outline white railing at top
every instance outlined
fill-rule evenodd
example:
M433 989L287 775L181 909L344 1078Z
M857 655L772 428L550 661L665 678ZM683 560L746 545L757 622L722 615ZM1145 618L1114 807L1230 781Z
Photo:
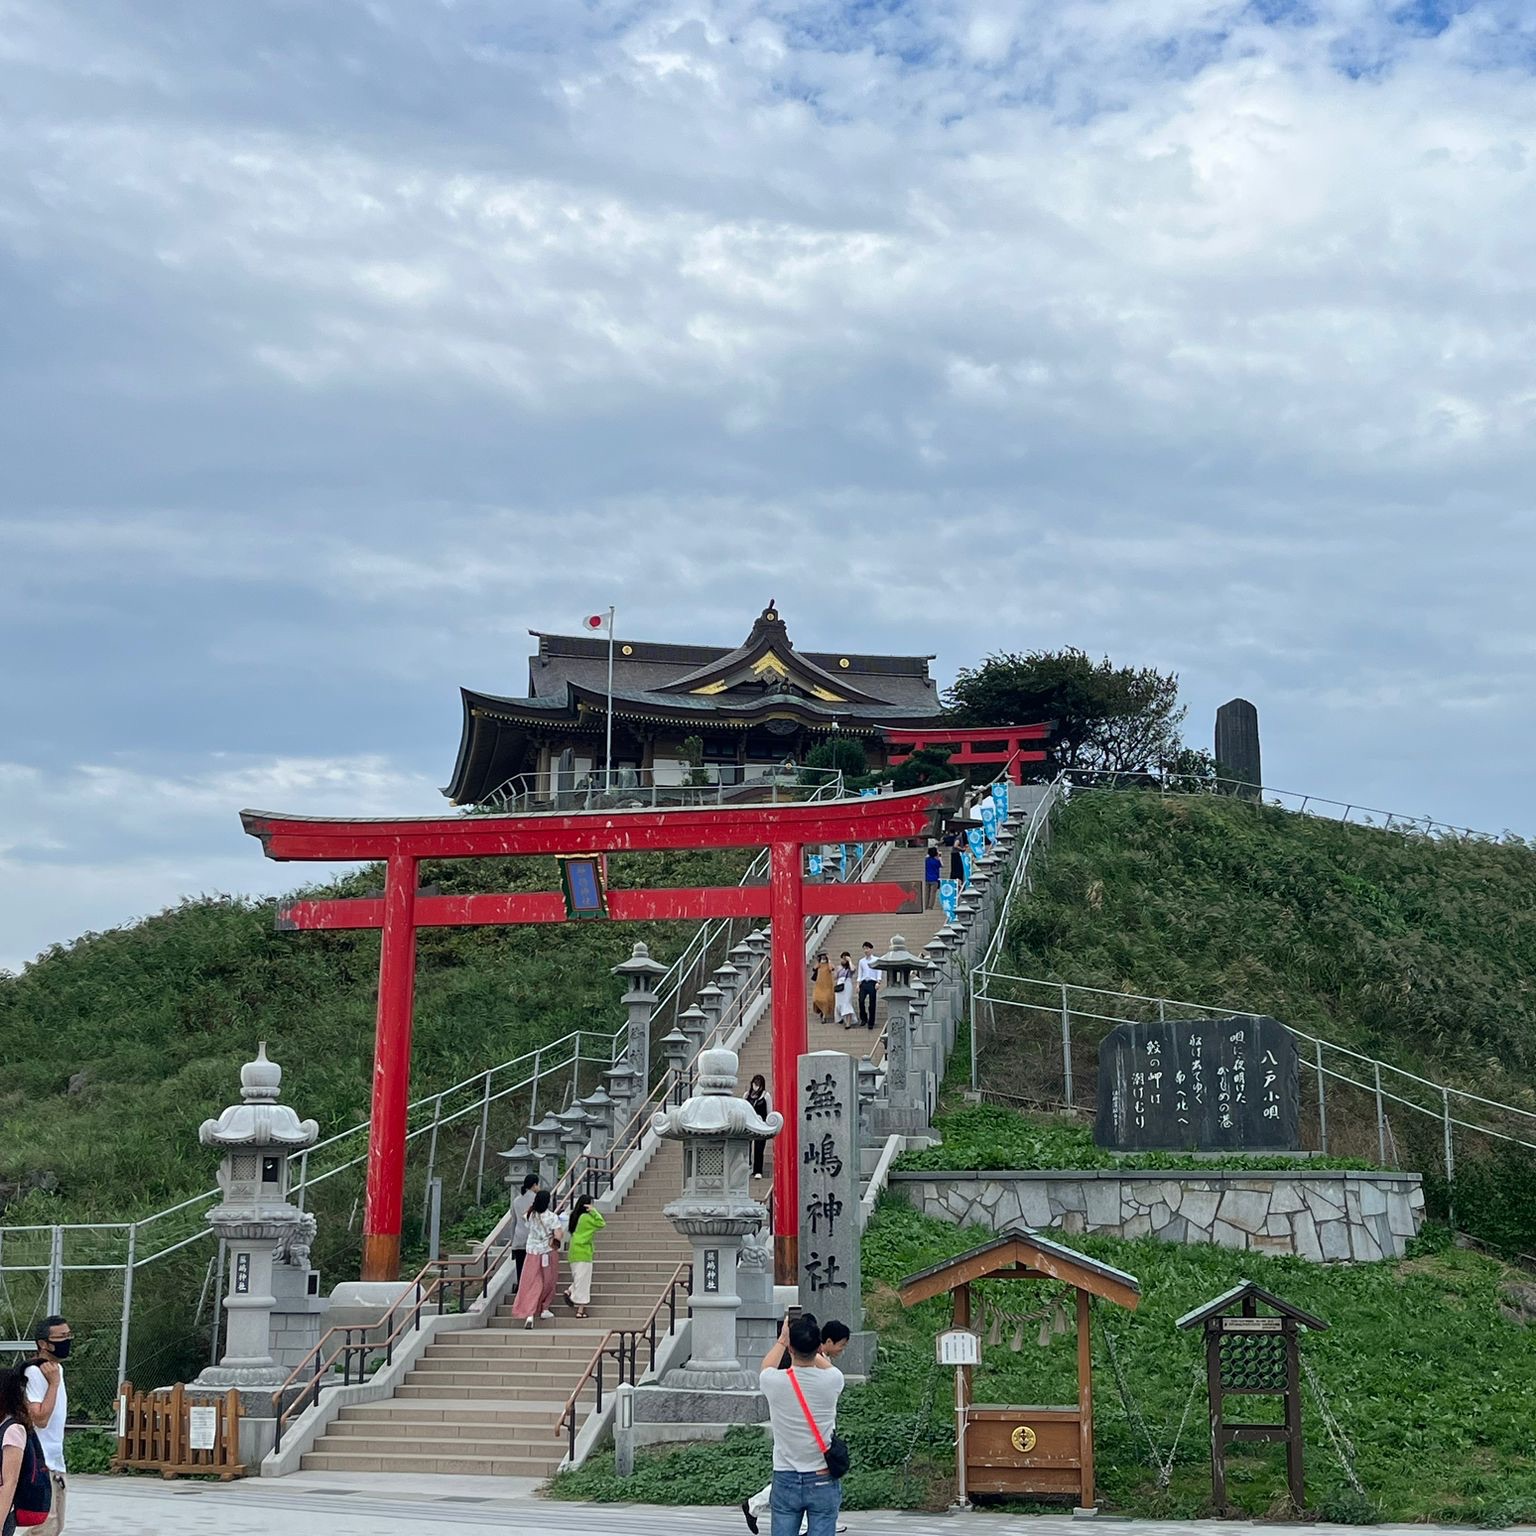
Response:
M1360 826L1438 837L1453 836L1460 840L1498 843L1507 840L1510 834L1494 834L1443 821L1431 816L1388 811L1360 804L1219 777L1206 779L1177 774L1130 773L1109 770L1069 769L1062 773L1072 786L1155 790L1166 796L1214 794Z
M571 809L615 808L633 805L751 803L753 794L774 804L784 797L811 802L845 797L844 774L838 769L765 767L753 777L746 777L752 765L710 764L696 770L715 777L700 783L657 779L654 769L591 769L578 776L555 770L513 775L486 796L483 806L499 811L567 803ZM739 771L742 778L726 778L725 771ZM802 783L802 775L811 775L812 783ZM790 797L788 790L802 791Z

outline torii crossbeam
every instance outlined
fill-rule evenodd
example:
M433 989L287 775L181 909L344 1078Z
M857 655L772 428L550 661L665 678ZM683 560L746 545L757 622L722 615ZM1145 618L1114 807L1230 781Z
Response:
M335 820L244 810L241 823L274 861L384 861L386 872L383 898L293 901L282 909L278 923L289 929L380 928L382 937L361 1278L386 1281L398 1278L404 1183L416 941L418 927L564 921L566 897L559 891L443 897L418 891L421 859L594 854L647 850L767 847L771 854L768 886L611 891L606 914L616 920L767 918L771 924L773 1065L777 1096L790 1104L798 1057L807 1049L804 923L806 916L908 911L913 892L902 884L824 885L804 882L802 849L807 845L886 842L924 836L956 802L962 785L957 782L904 793L824 802L512 815ZM787 1284L795 1280L798 1221L799 1126L788 1117L775 1161L774 1218L776 1273Z

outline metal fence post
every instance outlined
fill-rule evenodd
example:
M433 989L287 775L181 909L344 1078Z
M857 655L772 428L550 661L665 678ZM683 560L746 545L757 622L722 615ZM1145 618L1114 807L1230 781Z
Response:
M1441 1088L1444 1134L1444 1157L1447 1192L1447 1224L1455 1230L1454 1163L1453 1138L1448 1089Z
M60 1313L62 1309L63 1229L62 1225L54 1225L51 1230L50 1254L47 1284L47 1311L50 1315Z
M541 1067L542 1047L535 1048L532 1082L532 1089L529 1113L529 1126L538 1122L538 1096Z
M970 1033L969 1047L970 1053L970 1084L972 1091L979 1091L978 1065L979 1041L979 1018L977 998L976 971L970 971L967 976L967 986Z
M1158 1018L1160 1023L1166 1023L1166 999L1158 998Z
M300 1155L299 1177L297 1193L297 1203L300 1211L304 1211L306 1207L307 1195L307 1183L308 1149L304 1148Z
M1323 1062L1323 1044L1319 1038L1315 1043L1315 1053L1318 1099L1320 1145L1322 1153L1327 1156L1329 1146L1326 1108L1325 1081Z
M488 1070L483 1077L483 1092L477 1172L475 1203L478 1207L482 1202L490 1101L491 1083L492 1072Z
M426 1190L424 1197L423 1225L425 1225L429 1209L431 1185L435 1174L435 1164L438 1148L438 1142L441 1119L442 1097L440 1093L435 1100L434 1113L429 1142L429 1152L426 1173Z
M1061 987L1061 1037L1065 1100L1068 1110L1074 1109L1074 1089L1071 1044L1070 1013L1067 984L1063 983Z
M1373 1062L1374 1074L1374 1087L1378 1137L1378 1157L1381 1166L1386 1167L1386 1128L1383 1093L1381 1079L1381 1064L1379 1060Z
M215 1365L219 1362L222 1314L227 1258L227 1241L222 1237L218 1240L211 1334L210 1365Z
M128 1379L128 1353L137 1241L137 1224L133 1223L129 1228L123 1286L123 1297L118 1359L117 1381L119 1385Z

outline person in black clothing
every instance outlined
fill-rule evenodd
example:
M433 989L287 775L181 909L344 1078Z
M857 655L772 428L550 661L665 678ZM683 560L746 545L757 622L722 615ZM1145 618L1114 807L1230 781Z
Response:
M765 1120L772 1109L764 1075L756 1074L752 1079L746 1096L747 1102L760 1119ZM758 1179L764 1177L764 1161L766 1141L760 1138L754 1138L752 1146L752 1177Z

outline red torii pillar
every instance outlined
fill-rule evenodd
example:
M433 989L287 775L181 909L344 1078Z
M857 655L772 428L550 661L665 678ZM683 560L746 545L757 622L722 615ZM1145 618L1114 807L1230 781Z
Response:
M342 821L245 811L241 822L274 860L382 860L386 867L383 899L299 900L284 905L278 925L292 929L381 928L380 975L365 1208L362 1279L397 1279L403 1207L416 944L418 927L564 921L567 915L561 891L452 897L424 895L418 891L419 863L425 858L596 854L631 850L767 846L770 850L769 886L609 892L608 915L616 920L766 917L771 923L773 1064L776 1096L789 1103L807 1041L804 917L849 912L896 913L911 896L907 887L884 883L805 886L802 877L802 848L809 844L879 842L922 836L957 799L958 783L894 795L805 804ZM792 1284L798 1264L799 1117L788 1112L775 1162L774 1223L777 1276Z

